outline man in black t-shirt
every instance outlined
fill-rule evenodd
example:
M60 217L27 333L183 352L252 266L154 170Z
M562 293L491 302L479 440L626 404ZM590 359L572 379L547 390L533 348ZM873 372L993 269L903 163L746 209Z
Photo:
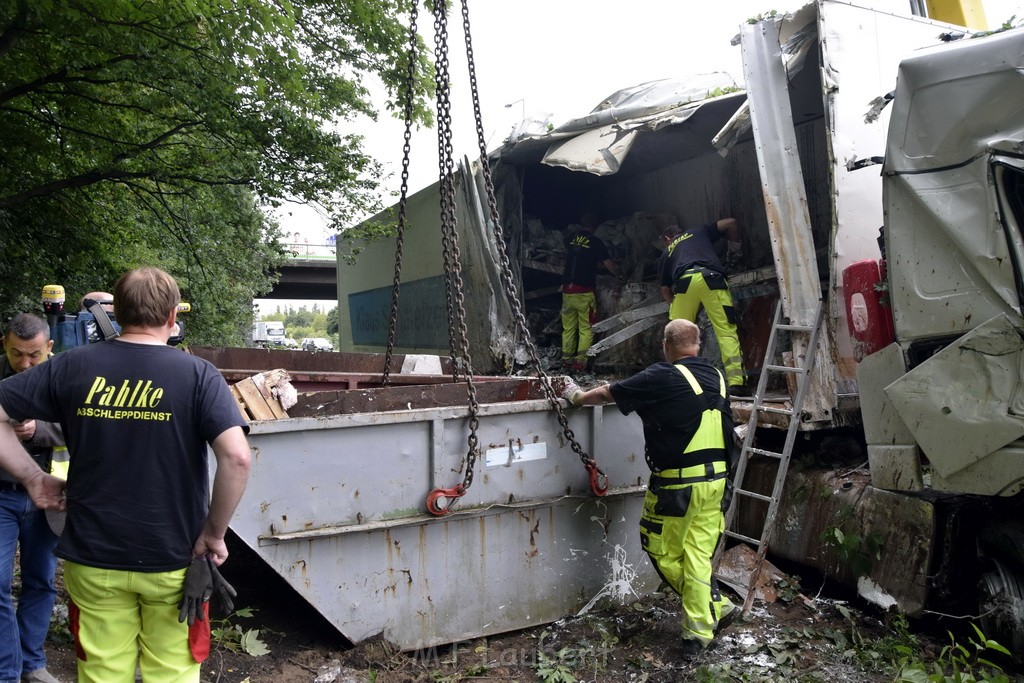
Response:
M563 369L570 371L581 371L585 369L588 351L593 341L592 322L596 316L596 300L595 293L598 265L604 265L611 273L618 274L619 269L602 240L594 234L597 224L597 216L588 212L581 219L581 224L578 230L570 232L566 240L566 262L563 274L561 319L563 327L562 344L562 357Z
M696 228L684 229L674 222L658 217L654 222L660 230L665 252L661 265L660 281L662 298L670 304L669 320L684 319L694 322L702 306L716 334L727 381L734 394L742 391L748 394L737 327L737 319L726 277L726 269L722 264L713 245L724 237L728 240L730 260L740 260L740 232L738 222L733 218L725 218Z
M731 439L732 418L724 376L705 359L699 356L699 328L689 320L677 319L666 324L663 341L664 362L658 363L625 380L584 391L572 386L565 397L575 406L614 402L624 415L636 411L643 423L646 461L652 471L640 523L641 543L664 581L681 595L683 609L681 654L692 657L710 644L720 620L735 608L721 592L712 575L712 556L723 529L728 475L727 439Z
M114 309L122 331L119 338L64 351L45 363L0 383L0 465L24 484L39 507L63 508L58 497L61 485L26 466L7 419L41 419L61 423L71 456L67 488L67 520L55 554L65 560L64 581L71 598L70 619L77 649L79 681L133 680L137 663L145 680L199 680L200 664L210 652L209 617L187 625L179 621L186 571L194 559L207 557L219 566L229 555L224 540L229 520L244 490L250 464L246 424L223 378L211 363L166 345L175 326L180 292L169 274L155 268L143 268L124 274L114 287ZM207 463L207 445L211 445L218 464L211 491Z

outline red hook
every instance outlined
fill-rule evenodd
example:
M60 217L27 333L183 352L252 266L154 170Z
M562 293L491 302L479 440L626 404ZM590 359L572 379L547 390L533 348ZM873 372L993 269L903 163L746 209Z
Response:
M584 465L589 474L590 487L593 494L598 497L602 497L607 493L609 486L609 481L607 475L600 470L595 461L591 460Z
M450 512L452 504L466 493L466 488L461 484L451 488L441 488L435 489L428 494L426 501L426 508L429 513L436 516L443 516ZM446 500L447 502L443 504L438 501Z

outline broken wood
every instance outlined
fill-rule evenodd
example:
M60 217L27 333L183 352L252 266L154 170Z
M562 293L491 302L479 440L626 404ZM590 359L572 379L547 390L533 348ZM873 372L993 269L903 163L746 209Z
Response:
M289 374L284 369L275 369L240 380L234 384L230 388L237 401L241 414L248 420L271 420L289 417L285 406L291 407L294 403L295 390L291 387Z

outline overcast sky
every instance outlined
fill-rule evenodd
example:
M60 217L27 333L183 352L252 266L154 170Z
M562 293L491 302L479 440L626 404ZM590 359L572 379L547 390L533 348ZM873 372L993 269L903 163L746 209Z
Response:
M742 86L742 65L739 47L729 43L746 19L771 9L790 12L806 3L802 0L732 0L704 2L673 0L517 0L513 2L469 0L469 11L482 116L488 151L498 147L522 118L549 119L554 126L587 113L614 91L649 81L723 71ZM461 0L453 0L453 13L449 18L453 132L456 157L477 155L477 143L469 90L461 16ZM363 121L352 125L366 138L366 150L382 162L391 176L384 184L395 196L385 199L385 206L395 202L399 188L404 124L382 112L379 122ZM419 130L412 140L410 191L414 192L436 181L438 173L436 129ZM312 243L323 243L328 236L324 221L306 207L289 206L279 217L286 231ZM983 0L989 25L998 25L1013 15L1024 16L1024 0ZM432 17L422 13L419 23L429 50L433 50ZM909 0L863 0L855 4L905 5Z

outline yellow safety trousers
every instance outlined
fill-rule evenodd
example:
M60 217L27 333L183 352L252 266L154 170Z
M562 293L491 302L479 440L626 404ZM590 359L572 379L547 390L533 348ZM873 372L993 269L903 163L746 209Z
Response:
M78 682L83 683L134 683L137 664L146 683L200 683L200 664L194 659L189 642L189 625L178 621L179 605L182 595L185 569L151 573L104 569L66 562L64 572L65 584L78 615L75 626Z
M696 639L705 647L712 641L717 623L735 607L712 583L712 556L724 527L723 500L727 485L727 463L723 460L653 473L644 500L644 508L641 518L641 543L659 574L681 596L683 610L682 631L684 639ZM683 453L689 453L710 448L724 448L721 413L717 408L704 411L700 426ZM675 365L698 395L703 393L699 384L687 368ZM725 393L724 380L720 373L721 393ZM681 478L682 483L671 483Z
M688 278L689 282L684 293L676 293L670 305L669 320L684 319L694 322L701 307L705 310L717 337L727 381L730 386L743 385L745 378L737 327L734 320L732 296L728 288L720 289L710 289L702 273L696 271L682 275L681 279Z
M562 338L562 353L563 361L585 362L587 351L593 343L593 333L590 322L591 316L596 310L596 298L593 292L563 293L561 313L563 331Z

